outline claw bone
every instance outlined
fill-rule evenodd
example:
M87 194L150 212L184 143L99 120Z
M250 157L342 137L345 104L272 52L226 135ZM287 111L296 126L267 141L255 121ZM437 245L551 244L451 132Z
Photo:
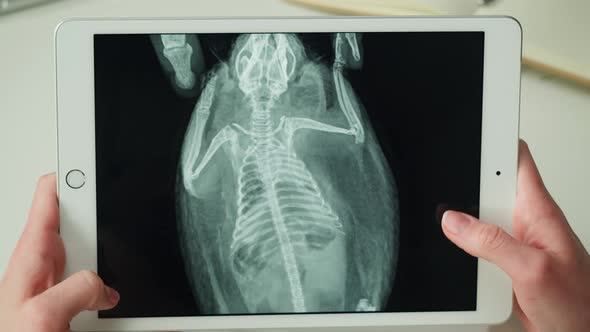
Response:
M368 299L362 298L364 299L360 299L358 305L357 303L356 311L364 312L371 311L376 311L377 308L370 303Z
M353 57L355 61L360 61L361 59L360 52L356 35L355 33L345 33L345 36L352 50Z
M335 63L342 67L347 64L347 62L344 56L345 55L344 48L345 43L348 43L354 62L361 62L361 57L360 50L357 35L354 33L337 33L335 43Z

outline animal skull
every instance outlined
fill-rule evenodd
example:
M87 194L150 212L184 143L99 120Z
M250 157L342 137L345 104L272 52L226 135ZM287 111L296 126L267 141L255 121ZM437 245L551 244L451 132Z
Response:
M238 78L240 90L257 105L267 105L275 100L287 90L289 81L295 72L296 62L296 57L290 44L286 34L253 34L248 36L248 39L239 51L235 59L235 71Z

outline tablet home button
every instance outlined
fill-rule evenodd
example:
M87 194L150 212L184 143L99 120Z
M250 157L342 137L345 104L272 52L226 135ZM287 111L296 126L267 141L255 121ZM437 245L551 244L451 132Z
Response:
M85 174L81 171L77 169L76 169L69 171L66 176L66 181L67 185L73 189L78 189L82 187L85 183Z

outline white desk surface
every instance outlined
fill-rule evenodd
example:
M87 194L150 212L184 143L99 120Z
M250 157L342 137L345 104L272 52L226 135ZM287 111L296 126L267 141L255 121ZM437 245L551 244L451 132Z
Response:
M0 17L0 151L2 155L0 167L0 275L5 269L11 252L24 226L37 177L41 174L54 171L56 164L53 32L56 25L65 18L78 17L130 17L149 16L154 17L193 16L256 16L279 15L283 16L316 15L320 13L290 5L278 0L193 0L157 1L135 0L63 0L55 3ZM532 71L524 70L522 81L521 137L527 139L548 187L565 212L586 247L590 247L590 211L587 191L590 184L590 90ZM390 331L424 332L428 331L455 332L509 332L524 331L513 318L507 323L493 327L473 326L394 328Z

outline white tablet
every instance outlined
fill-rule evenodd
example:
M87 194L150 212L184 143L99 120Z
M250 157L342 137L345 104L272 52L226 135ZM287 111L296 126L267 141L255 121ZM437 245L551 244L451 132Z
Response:
M510 229L515 191L517 156L521 36L520 24L507 17L450 18L415 18L154 19L73 20L62 23L56 31L57 92L61 231L67 251L67 274L84 269L94 270L121 294L120 304L110 311L81 313L72 323L73 330L154 330L330 327L350 327L501 322L511 314L511 282L498 268L464 253L445 238L440 227L441 214L448 209L460 210Z

